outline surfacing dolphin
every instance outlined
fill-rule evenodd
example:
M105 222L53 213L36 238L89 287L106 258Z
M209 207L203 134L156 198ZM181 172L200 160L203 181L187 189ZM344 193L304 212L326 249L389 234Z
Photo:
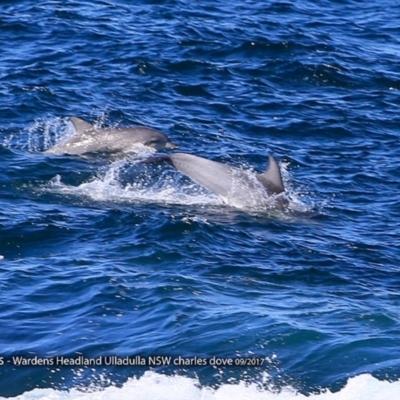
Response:
M270 196L276 196L284 193L285 190L279 166L275 158L269 155L269 167L264 173L258 174L215 161L185 153L176 153L169 155L163 155L152 157L144 161L146 163L165 161L182 173L186 175L201 185L219 195L225 203L241 208L246 207L259 207L272 205ZM278 204L283 205L289 203L283 195L276 197Z
M82 119L75 117L69 117L69 119L75 127L76 132L73 136L61 143L56 145L44 152L50 154L58 154L81 155L88 153L107 153L111 154L120 153L126 153L135 150L135 146L139 144L160 150L179 148L166 135L154 129L142 126L107 128L97 128Z

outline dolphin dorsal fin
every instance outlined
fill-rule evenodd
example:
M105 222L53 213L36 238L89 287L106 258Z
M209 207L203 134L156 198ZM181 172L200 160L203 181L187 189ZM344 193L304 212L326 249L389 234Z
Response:
M269 194L278 194L284 192L285 190L280 170L279 166L276 160L273 156L269 156L269 165L267 170L263 173L257 175L257 179L264 185Z
M81 133L92 130L94 129L93 125L77 117L69 117L69 119L73 124L75 128L76 132Z

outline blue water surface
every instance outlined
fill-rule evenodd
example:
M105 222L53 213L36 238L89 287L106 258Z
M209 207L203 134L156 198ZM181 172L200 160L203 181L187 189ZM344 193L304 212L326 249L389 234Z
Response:
M154 371L161 376L195 377L201 387L217 388L227 384L256 384L262 394L274 393L288 387L301 394L342 391L349 379L366 374L391 383L400 378L400 175L399 170L400 4L387 1L200 1L34 1L2 1L0 13L0 396L15 397L36 388L89 390L124 385L127 380ZM119 158L52 156L42 152L75 132L66 117L74 115L101 126L147 125L166 133L185 152L259 172L267 168L269 154L279 160L290 205L285 208L251 209L225 204L219 197L166 165L145 165L138 162L149 155L144 151ZM55 361L57 357L93 359L106 356L131 357L137 356L203 357L208 365L186 366L172 364L124 366L115 365L77 366L56 365L17 366L14 357ZM211 357L263 360L261 365L210 366Z

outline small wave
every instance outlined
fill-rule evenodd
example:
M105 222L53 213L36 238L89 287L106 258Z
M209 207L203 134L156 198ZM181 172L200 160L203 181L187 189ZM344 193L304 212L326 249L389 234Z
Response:
M346 385L339 392L333 393L328 389L321 389L321 393L317 394L305 395L299 393L293 388L289 386L282 389L278 392L260 387L259 385L242 382L235 384L224 384L215 389L207 386L202 386L197 379L180 376L168 376L149 371L139 378L134 377L129 379L122 387L117 387L109 382L110 386L104 389L96 386L74 388L68 391L61 391L53 389L35 389L12 398L16 400L66 400L70 399L91 400L133 399L138 400L144 399L165 400L193 399L206 400L240 400L244 399L263 400L283 399L288 400L314 399L319 400L352 400L356 399L363 400L395 399L400 390L400 381L392 382L378 380L370 375L365 374L349 379ZM109 381L106 377L102 381ZM1 396L0 400L6 399Z

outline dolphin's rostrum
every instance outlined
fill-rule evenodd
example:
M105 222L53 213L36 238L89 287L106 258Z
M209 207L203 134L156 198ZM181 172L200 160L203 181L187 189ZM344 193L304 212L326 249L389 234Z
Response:
M270 156L268 169L264 173L256 174L229 165L186 153L176 153L169 155L163 155L152 157L144 161L146 163L165 161L182 173L186 175L201 185L219 195L226 203L241 207L251 206L256 207L269 204L268 196L277 195L285 192L285 190L278 163L274 157ZM280 203L287 203L287 200L279 195Z
M76 133L71 137L65 141L47 150L46 153L51 154L83 155L87 153L126 153L135 150L135 145L139 144L160 150L179 148L166 135L154 129L142 126L107 128L97 128L89 123L77 117L69 117L69 119L75 127Z

